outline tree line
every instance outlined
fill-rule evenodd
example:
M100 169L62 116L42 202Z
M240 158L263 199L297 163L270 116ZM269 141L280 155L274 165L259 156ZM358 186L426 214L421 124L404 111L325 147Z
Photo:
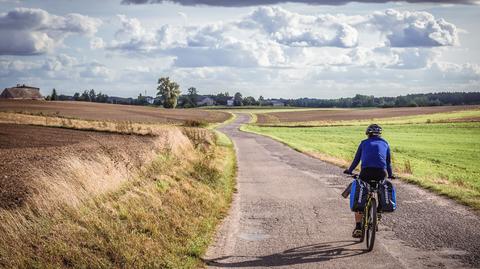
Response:
M136 105L152 105L162 106L166 108L176 108L174 107L190 108L197 107L201 98L208 98L212 99L215 105L226 106L229 100L233 101L233 106L268 106L273 104L273 102L282 102L285 106L300 107L307 107L330 108L336 107L343 108L372 107L381 107L385 108L392 107L442 106L443 105L475 105L480 104L480 92L444 92L420 94L410 94L402 96L392 97L376 97L372 95L362 95L358 94L353 97L332 99L303 98L291 99L265 99L262 95L257 99L251 96L244 97L240 92L236 92L232 97L227 91L212 95L199 95L197 89L193 87L188 88L187 93L182 95L180 89L179 85L168 77L160 77L158 81L156 98L140 95L136 98L109 98L109 96L100 92L96 93L94 89L86 90L82 93L77 92L72 96L62 95L58 95L56 90L53 88L51 95L47 96L46 100L72 100L79 101L98 102L102 103L111 102Z
M104 94L101 92L96 93L94 89L86 90L83 93L75 92L73 96L58 94L55 88L52 88L52 93L45 98L46 100L53 101L57 101L55 100L62 101L71 100L78 101L82 101L95 102L104 103L108 102L108 95Z
M317 107L322 108L337 107L344 108L367 107L381 107L385 108L392 107L406 107L429 106L456 105L473 105L480 104L480 92L441 92L437 93L415 94L409 94L404 96L390 97L377 97L358 94L351 98L325 99L306 98L292 99L281 99L287 106L306 107Z

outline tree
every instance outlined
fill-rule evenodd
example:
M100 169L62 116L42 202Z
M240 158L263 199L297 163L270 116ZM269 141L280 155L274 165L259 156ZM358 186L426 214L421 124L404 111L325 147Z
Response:
M187 96L188 107L196 107L197 103L198 94L196 89L195 87L191 87L186 91L188 91Z
M235 93L234 98L234 106L240 106L244 105L242 103L242 94L240 92L236 92L238 93Z
M88 91L87 93L86 89L80 96L79 100L82 101L89 101Z
M263 96L260 96L258 100L259 105L262 106L264 102L265 101Z
M53 101L56 100L58 100L58 96L55 88L53 88L52 93L53 94L51 94L49 99Z
M163 106L166 108L175 108L177 104L177 100L181 92L178 84L172 81L170 81L169 77L163 77L158 80L158 84L159 84L157 88L158 91L157 96L161 96L163 100Z
M227 105L227 100L231 98L231 95L230 97L229 92L223 92L225 93L220 93L213 97L216 103L220 105Z
M108 95L104 94L103 95L100 91L97 95L96 93L95 100L95 102L104 103L106 103L108 100Z
M78 101L80 100L80 94L77 92L75 92L73 96L73 100Z
M243 99L243 104L247 106L251 106L256 105L258 104L254 97L250 96L247 97Z
M96 95L94 89L91 89L88 94L88 98L90 102L95 102L96 100Z

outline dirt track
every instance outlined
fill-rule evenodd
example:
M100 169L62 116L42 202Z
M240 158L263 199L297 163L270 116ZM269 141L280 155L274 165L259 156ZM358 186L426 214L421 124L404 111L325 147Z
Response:
M423 107L401 108L388 108L364 109L342 110L315 110L284 112L276 112L261 114L257 114L257 122L261 124L264 123L287 122L327 121L350 120L356 120L393 117L429 114L444 112L458 111L462 110L480 108L480 106L439 106L437 107Z
M36 176L35 171L39 169L46 171L57 168L57 163L60 158L72 155L88 158L92 153L101 152L109 153L111 157L117 150L126 151L134 156L141 149L149 146L152 138L146 137L123 135L55 128L8 124L0 124L0 208L11 208L22 204L30 192L28 187L30 182L35 180Z
M212 111L196 109L166 109L142 106L120 105L84 102L64 101L57 101L53 102L30 100L0 100L0 111L17 112L39 113L92 120L127 121L155 123L180 123L189 120L196 120L210 122L222 122L226 120L230 117L229 113L218 111Z
M399 207L396 213L384 215L374 250L369 253L365 252L365 243L358 244L351 236L353 225L353 215L348 208L348 202L339 195L350 180L342 175L342 169L305 155L269 138L239 131L239 124L248 122L248 115L239 115L236 122L221 129L234 140L238 161L237 193L229 214L219 231L214 244L209 248L205 260L211 268L350 268L445 268L480 267L480 218L478 214L448 199L436 195L412 185L396 181Z

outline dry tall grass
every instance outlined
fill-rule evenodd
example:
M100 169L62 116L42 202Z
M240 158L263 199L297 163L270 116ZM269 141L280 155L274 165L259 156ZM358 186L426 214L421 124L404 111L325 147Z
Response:
M149 135L154 135L161 134L165 128L167 128L172 125L165 125L144 123L140 123L129 121L102 121L86 120L52 116L48 115L49 116L23 114L19 113L0 112L0 123L5 123L24 124L54 127L74 129L80 130L99 131L126 134Z
M213 132L192 128L181 129L176 127L157 129L157 137L151 148L146 147L139 156L120 151L113 153L93 153L87 160L72 156L65 156L54 170L37 170L38 177L32 184L33 193L23 207L10 210L0 209L0 267L41 268L61 267L126 268L182 268L197 267L200 263L200 257L207 246L216 224L227 209L233 187L234 156L231 146L218 146Z

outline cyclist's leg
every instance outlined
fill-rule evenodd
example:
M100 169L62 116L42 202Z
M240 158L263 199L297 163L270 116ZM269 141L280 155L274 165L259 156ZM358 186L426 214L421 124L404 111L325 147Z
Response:
M355 212L355 221L356 223L360 223L362 221L362 217L364 215L360 212Z
M352 237L356 238L360 238L362 234L362 220L363 214L360 212L356 212L354 213L355 217L355 227L352 233Z

